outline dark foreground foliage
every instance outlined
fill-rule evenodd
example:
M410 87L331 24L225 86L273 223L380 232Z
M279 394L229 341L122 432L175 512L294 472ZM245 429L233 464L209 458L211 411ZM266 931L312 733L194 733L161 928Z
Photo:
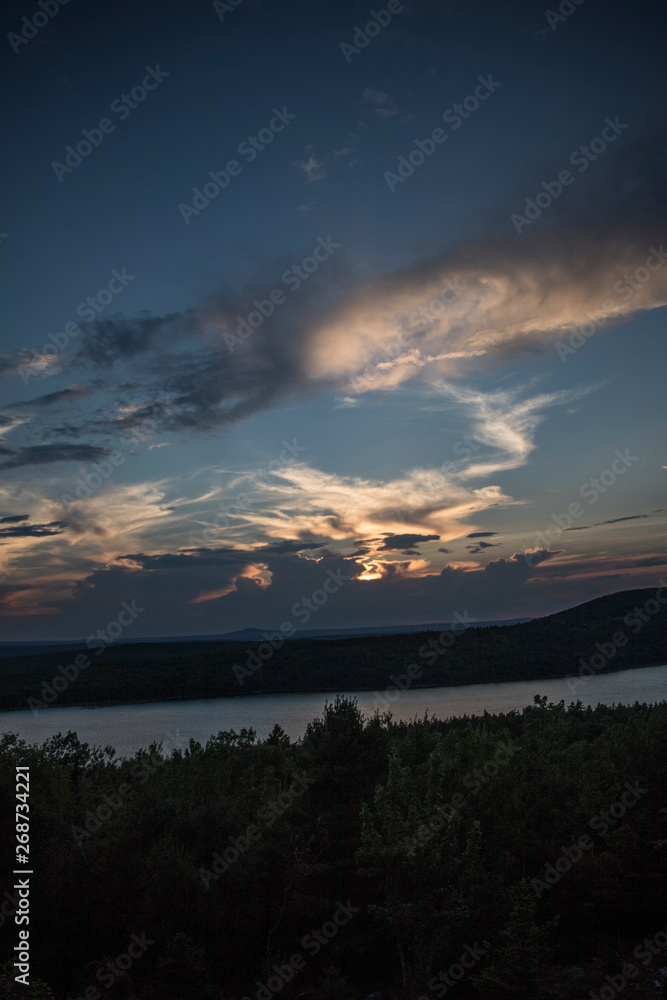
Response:
M14 767L29 763L31 776L32 884L30 931L33 986L15 986L9 965L0 980L0 995L8 998L85 997L91 1000L271 1000L352 1000L376 993L381 998L582 999L615 983L622 995L654 998L665 958L667 705L588 709L540 700L520 714L394 724L388 716L363 720L354 701L338 699L295 745L279 729L259 744L252 731L230 732L164 755L156 745L128 760L116 760L113 751L87 747L72 732L35 747L7 734L0 743L3 896L0 965L9 960L19 932L12 918Z
M294 639L284 642L280 633L275 633L274 643L172 642L107 645L93 635L89 644L72 651L25 656L7 655L0 662L0 709L46 708L50 705L86 705L285 692L379 690L389 686L414 663L417 669L408 682L412 688L543 679L570 675L574 677L667 663L667 604L657 600L655 588L619 592L547 617L521 624L412 634L370 636L328 640ZM667 590L662 587L657 592L662 599Z

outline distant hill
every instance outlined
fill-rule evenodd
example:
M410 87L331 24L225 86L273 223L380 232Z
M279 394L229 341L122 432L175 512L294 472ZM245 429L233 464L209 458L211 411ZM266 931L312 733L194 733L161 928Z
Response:
M590 674L667 663L666 606L658 602L655 589L622 591L546 617L512 624L481 624L465 629L423 627L419 632L350 635L318 634L271 645L259 630L244 630L233 637L116 643L96 652L80 646L27 653L6 648L0 664L0 708L26 708L31 697L43 705L91 705L282 692L378 690L394 686L433 687ZM73 666L78 651L80 668Z
M326 639L353 636L405 634L427 631L440 631L451 628L460 628L460 624L449 622L412 625L407 624L375 626L322 629L297 629L288 641L301 638ZM119 638L115 644L124 645L142 643L185 643L208 642L262 642L274 629L247 628L227 633L181 636L176 636ZM0 642L0 659L12 656L21 656L54 651L60 653L67 650L83 648L80 640L42 640L34 641L33 640ZM481 621L470 623L469 627L505 626L530 621L530 618L518 618L509 620L493 621Z

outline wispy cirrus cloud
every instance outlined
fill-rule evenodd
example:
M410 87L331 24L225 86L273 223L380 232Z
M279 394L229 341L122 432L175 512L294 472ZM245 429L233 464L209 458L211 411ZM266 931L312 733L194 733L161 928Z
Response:
M326 171L324 161L320 161L312 154L302 161L295 164L305 173L308 183L323 179L326 175Z
M374 87L367 87L362 94L362 100L371 106L375 117L381 120L399 115L400 109L390 94L382 91Z

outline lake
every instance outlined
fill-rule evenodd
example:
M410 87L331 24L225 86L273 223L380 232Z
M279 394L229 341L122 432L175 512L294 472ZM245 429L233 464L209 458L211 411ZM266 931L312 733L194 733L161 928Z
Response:
M129 756L152 742L162 742L166 752L177 746L185 747L191 737L202 743L222 730L253 727L261 740L269 734L275 723L279 723L292 739L300 738L311 720L321 715L325 701L334 701L335 693L281 694L162 702L92 708L65 707L31 711L0 712L0 732L14 732L31 743L39 743L55 733L74 730L82 741L103 746L114 745L118 756ZM655 666L590 677L486 684L455 687L379 692L346 692L347 697L355 697L362 712L371 716L376 709L391 710L394 719L408 721L427 712L441 718L520 710L533 703L534 695L546 695L550 701L570 703L579 699L586 705L607 704L657 703L665 700L667 693L667 666Z

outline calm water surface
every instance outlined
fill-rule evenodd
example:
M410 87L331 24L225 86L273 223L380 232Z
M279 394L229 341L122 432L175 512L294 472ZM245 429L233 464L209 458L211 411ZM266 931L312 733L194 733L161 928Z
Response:
M162 742L167 752L175 745L186 745L191 737L202 743L222 730L254 727L260 739L265 738L277 722L294 740L302 736L309 721L321 715L325 702L334 700L335 693L266 695L123 705L90 709L69 707L30 711L0 712L0 732L14 732L29 742L38 743L60 731L74 730L83 742L115 747L118 756L129 756L152 742ZM566 679L486 684L445 688L433 688L402 692L347 692L347 697L356 697L360 710L370 716L377 709L391 709L394 719L408 721L427 712L443 719L456 716L520 710L533 703L534 694L546 695L554 703L564 698L566 705L579 698L584 704L631 704L635 702L657 703L667 699L667 666L656 666L581 679Z

